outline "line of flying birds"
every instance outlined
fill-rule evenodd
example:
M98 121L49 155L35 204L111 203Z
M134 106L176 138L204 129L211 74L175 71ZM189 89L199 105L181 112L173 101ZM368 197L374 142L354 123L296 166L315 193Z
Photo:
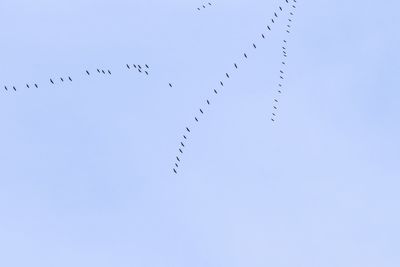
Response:
M185 132L182 136L179 146L178 152L180 153L176 156L176 160L174 164L173 171L176 175L178 173L178 169L180 165L181 161L181 156L184 152L185 144L188 139L188 135L191 133L191 129L189 127L185 127ZM280 16L278 14L279 12L283 12L283 8L279 5L279 11L274 12L273 18L271 20L272 24L266 26L267 30L270 31L272 30L272 26ZM205 107L201 107L197 109L199 113L194 118L195 122L198 123L200 118L205 112ZM286 46L287 40L283 40L284 44L282 47L283 57L286 58L287 57ZM292 18L288 18L289 24L287 24L287 29L286 31L289 35L291 26ZM281 67L280 72L280 79L284 81L284 76L285 72L284 72ZM213 87L212 92L213 96L218 94L218 90ZM237 70L239 68L238 63L233 63L234 70ZM279 83L278 93L281 94L282 92L280 88L282 87L282 82ZM207 106L211 104L210 98L207 98L205 102ZM220 80L219 84L221 88L225 86L223 80ZM245 51L243 54L244 61L249 57ZM274 111L271 119L274 123L275 120L274 117L277 115ZM224 76L228 79L230 79L230 75L227 71ZM257 45L253 42L252 45L253 49L257 49ZM266 38L265 33L261 33L261 38L264 39ZM279 103L278 97L274 98L274 103ZM274 104L274 110L278 110L277 104ZM291 10L288 15L293 16L294 14ZM286 65L285 59L282 61L282 65ZM291 5L292 9L296 8L295 4ZM283 0L288 4L289 4L289 0ZM290 0L296 4L297 0Z
M201 7L196 8L198 9L196 10L200 10L199 11L203 8L204 9L208 6L212 6L212 3L208 2L207 4L203 4L201 9Z
M138 72L147 75L151 74L150 73L150 68L148 64L144 64L143 66L139 64L126 64L126 68L129 70L134 70L135 68ZM48 83L54 86L57 82L61 83L68 82L73 82L73 80L71 76L63 76L65 77L53 78L49 78ZM91 76L93 73L105 75L112 75L112 73L110 69L104 69L98 68L93 71L86 70L85 73L87 76ZM4 90L9 91L9 89L12 90L17 91L17 87L16 85L10 86L4 85ZM35 83L31 84L28 83L24 86L29 89L30 87L39 88L39 84ZM170 82L170 87L172 87L172 85Z

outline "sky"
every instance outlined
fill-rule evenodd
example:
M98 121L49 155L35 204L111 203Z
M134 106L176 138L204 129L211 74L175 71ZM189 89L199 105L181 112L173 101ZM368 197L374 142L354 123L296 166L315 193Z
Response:
M296 9L282 0L215 0L210 7L207 1L65 0L1 0L0 87L0 267L132 266L150 267L259 266L392 267L400 265L400 217L397 212L400 202L400 93L398 89L400 64L398 22L399 1L297 0ZM132 64L148 65L149 76L137 71ZM111 75L97 73L96 68L112 71ZM282 48L283 40L288 57L283 59ZM175 168L176 156L180 158L179 167ZM280 80L280 70L284 70L284 80ZM272 112L276 113L275 122L271 121ZM283 83L280 95L278 83Z

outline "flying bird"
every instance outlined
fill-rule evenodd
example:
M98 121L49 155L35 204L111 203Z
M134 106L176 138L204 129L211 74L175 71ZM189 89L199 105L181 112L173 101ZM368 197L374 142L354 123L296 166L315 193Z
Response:
M279 8L282 12L282 7L279 6Z
M109 70L108 71L108 72L111 76L111 71Z
M183 153L183 152L180 148L179 150L182 155Z
M102 70L102 73L105 74L105 72L106 71Z
M186 146L182 143L184 142L182 142L180 143L182 147L184 147Z
M220 82L221 86L224 86L223 82L221 80Z
M276 121L272 118L270 119L274 122Z
M256 49L257 48L255 44L253 42L253 47Z
M275 106L272 107L276 110L277 110L277 107Z
M134 68L137 68L135 64L133 64Z
M126 64L127 68L130 69L130 68L129 64Z
M150 68L149 67L146 63L145 66L146 68Z
M8 90L7 86L4 86L4 88L7 92Z
M247 58L247 54L245 53L244 52L244 57Z
M275 23L273 18L272 20L271 18L272 23Z
M90 75L89 71L87 69L86 71L87 75Z
M226 74L227 78L230 78L229 74L227 72Z
M139 72L142 73L141 69L138 69Z
M236 69L238 68L237 64L235 63L234 65Z
M268 30L270 30L271 32L271 30L270 26L267 26Z
M101 70L97 69L97 72L100 73L100 71Z
M180 161L180 159L177 155L176 158L179 163Z
M196 116L195 119L197 123L198 121L197 117Z
M275 17L278 17L277 13L275 11L274 13Z
M142 66L138 65L138 68L141 69L141 67Z
M27 86L25 87L30 88L28 84L25 85Z
M13 86L14 91L17 91L15 86Z
M172 89L172 84L170 83L169 84L169 85Z
M64 82L63 78L60 78L61 81Z
M173 169L174 173L177 174L177 173L176 169Z
M210 105L210 101L208 100L207 99L207 104Z
M38 88L38 86L39 85L35 84L35 87Z
M177 163L175 163L175 166L178 168L179 167Z
M217 94L218 94L217 90L214 89L214 93Z
M187 126L186 129L189 133L190 131L190 130Z
M204 113L202 109L201 108L200 111L203 115Z
M67 78L72 82L72 78L70 77Z
M187 137L184 135L183 136L183 137L186 141Z
M149 72L145 71L146 75L148 75L148 73Z
M51 78L50 81L53 85L54 83L52 79Z
M265 39L264 33L263 35L262 33L262 38Z
M273 100L277 103L278 103L278 100L276 99Z

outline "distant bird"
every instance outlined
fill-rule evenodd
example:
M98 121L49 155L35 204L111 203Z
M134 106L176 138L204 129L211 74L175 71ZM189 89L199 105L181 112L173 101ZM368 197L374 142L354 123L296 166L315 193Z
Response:
M133 64L134 68L137 68L135 64Z
M275 11L274 13L275 17L278 17L277 13Z
M72 78L70 77L67 78L72 82Z
M279 93L281 94L282 93L279 89L278 92Z
M283 42L287 43L286 39L285 41L284 39Z
M7 92L8 90L7 86L4 86L4 88Z
M267 26L268 30L270 30L271 32L271 30L270 26Z
M262 33L262 38L265 39L264 33L263 35Z
M64 82L64 79L62 78L59 79L63 82Z
M111 76L111 71L109 70L108 71L108 72Z
M277 107L275 106L272 107L275 109L277 109Z
M211 6L212 4L209 2L208 4Z
M178 168L179 167L177 163L175 163L175 166Z
M253 47L256 49L257 48L255 44L253 42Z
M100 73L100 71L101 70L97 69L97 72Z
M184 135L183 136L183 137L186 141L187 137Z
M290 14L290 15L294 15L291 11Z
M278 100L276 99L273 100L277 103L278 103Z
M176 158L179 163L180 161L180 159L177 155Z
M290 22L292 22L292 20L290 19L287 20Z
M207 104L210 105L210 101L208 100L207 99Z
M51 78L50 81L53 85L54 83L52 79Z
M190 131L190 130L187 126L186 129L189 133Z
M282 7L279 6L279 9L282 11L283 10Z
M129 64L126 64L127 68L130 69L130 68Z
M282 84L279 84L279 87L282 87Z
M205 5L203 5L203 8L205 8Z
M274 116L276 116L276 114L274 113L271 114Z
M86 71L87 75L90 75L89 71L87 69Z
M272 118L270 119L274 122L276 121Z
M244 52L244 57L247 58L247 54L245 53Z
M13 90L16 91L17 91L15 86L13 86Z
M142 73L141 69L138 69L139 72Z
M25 85L27 86L25 87L30 88L28 84Z
M280 73L284 74L285 73L281 70L280 69Z
M288 24L287 27L290 28L291 28L291 25Z
M217 94L218 94L217 90L214 89L214 93Z
M38 85L37 84L33 85L37 88L38 88Z
M138 68L141 69L141 67L142 66L138 65Z
M145 71L146 75L148 75L148 73L149 72Z
M280 78L280 79L284 79L281 75Z
M173 169L174 173L177 174L177 173L176 169Z
M180 148L179 150L182 155L183 153L183 152Z
M286 63L284 62L281 63L284 65L286 65Z
M198 8L196 9L200 10L202 9Z
M169 85L172 89L172 84L170 83L169 84Z
M224 86L223 82L221 80L220 82L221 86Z
M236 69L238 68L237 64L235 63L234 65Z
M149 67L146 63L145 66L146 68L150 68Z
M271 19L272 23L275 23L274 19Z
M288 30L285 31L288 33L290 33L290 31Z
M197 123L198 121L197 117L196 116L195 119Z
M106 71L102 70L102 73L105 74L105 72Z
M186 146L182 143L184 142L182 142L180 143L182 147L184 147Z
M226 74L227 78L230 78L229 74L227 72Z
M201 108L200 111L203 115L204 113L202 109Z
M282 49L285 50L286 50L286 47L282 46Z

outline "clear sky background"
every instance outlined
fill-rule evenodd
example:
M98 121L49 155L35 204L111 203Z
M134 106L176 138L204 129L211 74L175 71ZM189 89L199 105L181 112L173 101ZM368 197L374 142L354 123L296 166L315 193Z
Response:
M0 123L0 266L65 267L129 267L220 267L311 266L338 267L400 266L400 166L400 66L399 1L298 0L290 35L285 32L289 7L284 0L215 0L213 6L197 11L202 1L56 0L0 0ZM286 38L288 54L283 93L280 97L276 124L271 122L270 117L281 67L281 41ZM172 170L185 127L191 128L177 176ZM126 63L150 65L149 76L127 69ZM275 11L280 14L270 33L266 28ZM96 75L96 68L111 70L113 75ZM61 77L72 76L73 82L59 82ZM217 97L211 93L214 88L219 90ZM49 83L50 77L56 81L55 86Z

